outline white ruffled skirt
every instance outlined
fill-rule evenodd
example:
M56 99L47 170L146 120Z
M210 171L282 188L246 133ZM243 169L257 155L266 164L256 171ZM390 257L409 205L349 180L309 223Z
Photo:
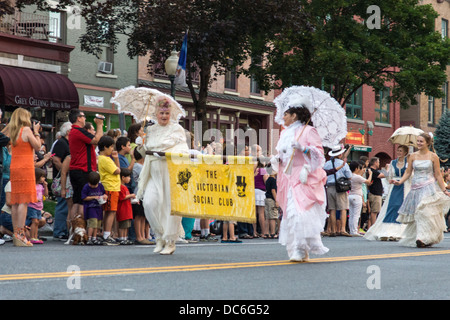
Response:
M324 246L322 242L321 233L323 231L325 223L327 217L324 206L316 204L309 210L303 212L297 211L291 189L288 193L287 209L283 216L280 226L279 243L286 246L287 252L290 258L296 256L300 256L303 260L309 253L321 255L326 253L330 250Z
M406 246L415 247L417 240L421 240L424 244L429 245L436 244L442 241L444 236L443 232L446 230L445 215L448 211L450 207L450 198L438 189L433 183L427 186L416 190L411 190L406 198L404 203L399 211L399 216L396 221L407 224L399 243Z

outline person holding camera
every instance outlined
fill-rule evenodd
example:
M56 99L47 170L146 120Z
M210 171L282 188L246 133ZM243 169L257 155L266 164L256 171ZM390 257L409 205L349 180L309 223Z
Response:
M11 194L11 212L14 231L13 242L15 246L33 246L26 237L25 232L25 223L27 215L28 203L37 202L36 184L35 177L34 153L40 149L41 145L39 130L40 130L40 123L36 122L32 127L30 111L22 108L17 108L12 114L8 128L9 133L12 145L12 152L10 168Z
M327 204L329 212L330 234L330 236L334 236L338 235L345 236L352 236L346 232L347 212L349 208L348 192L337 192L336 187L336 179L340 179L341 177L345 177L348 179L352 179L352 173L347 163L345 163L343 167L334 174L327 176L327 182L326 186L327 196ZM340 166L345 162L341 159L345 157L350 149L346 150L344 146L339 145L332 148L328 155L332 158L326 162L323 168L325 170L329 170ZM336 211L340 210L339 226L337 224ZM337 231L339 227L340 231Z
M90 133L84 128L86 121L86 116L83 111L76 109L72 109L69 114L69 121L73 124L69 134L69 146L71 158L70 157L69 173L70 181L73 188L73 202L71 216L74 217L78 215L83 216L83 201L81 197L82 188L88 183L88 178L89 172L97 170L97 162L95 150L95 147L100 139L103 135L103 119L98 116L94 119L96 126L96 134L94 135Z

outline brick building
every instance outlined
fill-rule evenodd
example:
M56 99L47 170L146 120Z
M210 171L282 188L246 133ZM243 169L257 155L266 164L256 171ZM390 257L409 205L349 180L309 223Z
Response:
M383 90L379 91L375 91L372 87L367 86L363 86L352 98L350 103L346 104L347 122L347 127L348 133L344 143L355 145L354 146L348 160L357 160L362 155L370 157L376 156L380 158L381 165L388 163L396 157L395 145L387 141L400 124L400 104L386 101L391 91L387 87Z
M449 85L448 81L442 86L442 90L445 94L445 97L439 99L423 94L418 95L417 98L418 103L415 105L411 105L409 109L405 110L401 110L401 125L411 125L427 132L434 132L436 128L440 118L448 107L448 95ZM446 0L423 0L421 4L431 4L436 12L440 15L435 19L435 27L436 31L440 32L443 38L448 38L450 15L450 1ZM450 79L450 67L447 65L447 79Z

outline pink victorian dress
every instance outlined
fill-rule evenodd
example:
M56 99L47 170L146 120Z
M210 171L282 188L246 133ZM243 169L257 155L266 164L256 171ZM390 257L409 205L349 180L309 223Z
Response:
M280 227L279 242L286 247L290 260L295 261L308 261L309 253L316 254L325 254L330 250L322 244L321 236L327 216L326 211L326 200L324 186L326 182L326 174L323 168L325 161L321 138L315 128L308 125L301 135L304 125L297 121L282 131L277 147L278 155L275 157L280 159L277 178L277 200L283 212L283 216ZM290 171L284 173L285 168L288 164L294 149L291 145L294 141L298 141L302 146L307 147L309 151L308 155L296 149Z

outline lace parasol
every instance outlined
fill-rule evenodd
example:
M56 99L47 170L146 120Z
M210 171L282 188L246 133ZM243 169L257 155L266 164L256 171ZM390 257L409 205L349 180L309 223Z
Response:
M131 114L136 121L140 122L146 120L151 120L156 121L156 108L162 99L168 102L171 114L171 122L178 122L181 117L185 117L185 111L181 105L170 96L155 89L140 87L129 86L129 87L124 88L117 91L110 101L118 106L119 113Z
M321 137L323 146L330 148L338 144L341 140L345 138L347 134L347 119L345 109L327 92L313 87L301 86L293 86L283 90L281 94L274 99L277 110L275 120L279 125L284 125L283 116L286 111L290 108L303 106L309 109L312 115L312 119L313 125L316 129Z

